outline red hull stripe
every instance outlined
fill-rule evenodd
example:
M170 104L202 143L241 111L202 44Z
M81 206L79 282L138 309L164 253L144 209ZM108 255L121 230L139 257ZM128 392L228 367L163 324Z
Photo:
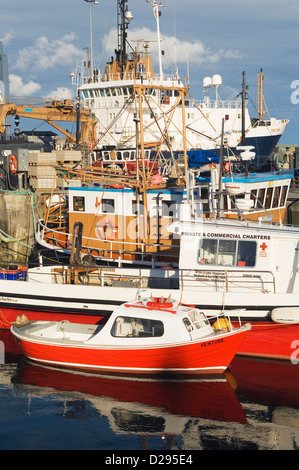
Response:
M208 341L192 342L181 345L141 348L107 348L102 347L92 348L63 345L55 345L21 340L21 346L26 356L37 361L83 368L107 370L154 371L188 371L207 370L222 371L226 369L232 360L246 333L242 332Z

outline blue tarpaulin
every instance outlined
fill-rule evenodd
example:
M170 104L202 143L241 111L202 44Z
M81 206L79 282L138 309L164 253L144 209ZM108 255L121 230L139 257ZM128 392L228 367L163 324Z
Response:
M215 153L215 152L207 150L198 149L194 149L187 152L188 156L188 164L189 168L193 168L196 167L213 163L215 164L219 164L220 160L220 156Z

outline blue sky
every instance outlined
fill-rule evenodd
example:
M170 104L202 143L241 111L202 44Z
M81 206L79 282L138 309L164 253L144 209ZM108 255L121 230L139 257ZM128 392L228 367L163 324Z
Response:
M176 64L182 79L187 77L187 69L190 73L190 91L193 99L200 99L203 94L202 79L217 73L222 76L223 84L219 91L221 99L234 98L241 90L243 69L246 73L251 114L255 117L256 76L262 67L265 76L264 93L270 116L291 120L280 143L299 145L299 74L298 59L299 37L299 3L294 0L252 0L245 2L241 0L184 0L164 0L160 25L161 29L162 48L165 52L163 70L171 74ZM11 96L73 98L75 90L69 75L81 64L85 54L84 49L89 46L89 5L83 0L52 0L48 2L40 0L0 0L1 11L0 20L0 36L9 61ZM116 0L98 0L98 5L92 5L94 65L102 71L106 60L110 58L117 44L116 25ZM151 6L144 0L129 0L128 5L134 16L130 26L129 38L134 39L156 40L156 25ZM155 67L158 72L156 45L153 41L151 47ZM32 126L29 120L21 120L21 130L30 130ZM39 129L49 129L45 123L39 123Z

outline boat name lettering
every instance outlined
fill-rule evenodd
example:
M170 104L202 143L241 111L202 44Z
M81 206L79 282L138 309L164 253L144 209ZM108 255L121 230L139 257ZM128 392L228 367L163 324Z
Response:
M214 345L220 343L221 343L225 340L222 338L220 338L216 340L211 340L203 343L202 342L201 347L205 347Z
M196 280L206 279L213 280L221 278L220 279L226 278L225 277L225 273L222 271L216 272L218 273L211 271L195 271L193 276L194 276Z
M195 236L211 238L229 238L242 239L263 240L269 240L272 238L271 237L267 235L247 234L242 234L244 235L239 234L227 233L229 234L221 233L216 233L186 232L182 232L182 236Z
M17 300L15 299L10 298L1 296L0 299L1 301L10 302L17 302Z
M243 277L250 278L259 278L260 280L261 276L262 275L248 274L243 274Z

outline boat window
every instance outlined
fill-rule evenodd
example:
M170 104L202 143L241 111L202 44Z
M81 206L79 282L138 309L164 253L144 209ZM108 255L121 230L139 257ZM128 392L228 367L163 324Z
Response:
M138 201L134 200L132 202L132 213L133 215L137 215L137 208L138 210L137 202ZM140 201L139 205L139 209L140 215L144 215L144 206L142 202Z
M115 337L161 337L164 333L164 326L162 321L158 320L144 319L133 317L128 317L120 316L116 318L111 330L111 335Z
M217 264L224 265L235 265L236 240L219 240L218 249L218 253Z
M274 208L278 207L279 203L279 202L281 187L279 186L278 185L275 189L273 201L272 206Z
M230 266L255 266L256 258L256 247L257 245L255 241L239 240L235 240L213 239L203 238L200 243L198 262L200 264L204 264Z
M102 97L105 97L105 91L106 90L102 89L100 91Z
M194 329L193 328L189 319L187 318L183 318L183 322L188 332L190 332Z
M288 189L288 186L283 186L281 197L280 203L280 207L283 207L284 206L286 202L286 198Z
M256 207L257 201L256 203L257 195L257 189L252 189L254 190L251 190L250 200L251 198L254 202L254 207Z
M268 187L266 194L265 207L266 209L270 209L271 205L273 191L273 187L269 188Z
M264 205L265 188L261 188L260 190L259 188L258 199L257 208L262 208L260 207Z
M176 214L176 202L174 201L162 201L162 217L168 217L170 218L175 216Z
M207 318L204 313L198 311L194 309L193 309L188 312L188 315L194 329L198 329L204 327L202 326L208 325L210 324Z
M119 150L116 155L116 159L119 161L122 161L122 154Z
M114 208L115 203L114 199L103 199L102 202L102 213L114 213L115 211L115 206Z
M74 196L73 199L73 207L74 211L85 211L85 198L82 196Z

